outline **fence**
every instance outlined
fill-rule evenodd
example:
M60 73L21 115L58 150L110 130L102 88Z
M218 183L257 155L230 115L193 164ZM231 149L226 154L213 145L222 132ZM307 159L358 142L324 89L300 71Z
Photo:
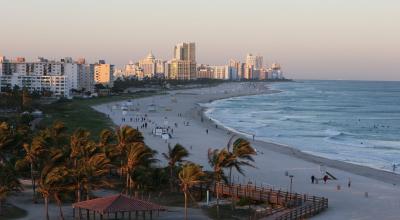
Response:
M270 204L274 204L285 207L287 209L269 213L269 217L267 219L285 220L294 219L300 219L313 216L328 208L328 199L323 197L310 196L305 194L291 193L286 191L276 190L269 187L261 187L254 185L229 185L221 183L216 183L210 190L220 195L239 198L248 198L256 201L267 202Z

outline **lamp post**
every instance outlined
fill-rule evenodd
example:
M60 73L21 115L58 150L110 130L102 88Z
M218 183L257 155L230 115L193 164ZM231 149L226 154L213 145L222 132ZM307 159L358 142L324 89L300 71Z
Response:
M294 175L289 175L290 181L290 192L289 190L290 194L292 193L292 189L293 179Z

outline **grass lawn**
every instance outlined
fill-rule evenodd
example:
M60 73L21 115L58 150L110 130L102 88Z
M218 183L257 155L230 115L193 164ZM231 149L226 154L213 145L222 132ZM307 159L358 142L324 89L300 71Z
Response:
M46 117L42 120L41 124L46 126L50 126L54 121L60 121L64 122L67 128L69 133L72 133L75 129L80 128L84 128L91 132L92 137L97 137L101 130L113 126L112 122L107 116L102 113L95 111L91 106L109 102L146 97L147 96L162 94L158 92L152 92L141 92L133 94L126 94L115 96L100 97L96 98L88 99L77 99L61 101L49 105L43 106L43 112L45 113Z
M26 211L8 203L3 206L5 207L2 207L0 216L0 220L12 219L16 219L24 217L27 215L27 211Z

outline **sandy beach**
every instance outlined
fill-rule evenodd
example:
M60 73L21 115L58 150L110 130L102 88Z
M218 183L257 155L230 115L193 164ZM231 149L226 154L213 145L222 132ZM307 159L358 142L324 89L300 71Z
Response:
M329 201L329 209L312 219L400 219L400 179L399 175L384 171L338 161L331 160L303 153L287 146L260 141L245 135L259 153L255 158L257 168L246 168L246 177L235 174L235 182L247 183L249 180L258 185L272 186L276 188L288 189L290 180L285 174L287 172L293 176L293 191L327 197ZM207 160L207 149L212 148L223 148L234 133L213 122L204 116L204 108L198 103L205 103L215 100L238 96L261 94L276 92L268 89L268 83L259 83L225 83L215 87L172 91L168 94L132 100L129 104L129 110L122 110L121 106L126 105L128 101L103 104L92 108L109 116L116 125L129 125L142 131L146 142L149 146L158 151L161 165L165 165L165 161L161 157L161 153L166 152L168 144L173 145L179 143L186 147L190 152L189 160L203 165L206 169L210 169ZM331 172L338 179L329 181L325 184L321 181L317 184L311 184L311 175L322 178L321 169ZM153 133L155 127L169 127L173 137L167 141ZM351 187L347 186L351 179ZM244 135L237 133L237 137ZM147 118L143 122L142 118Z

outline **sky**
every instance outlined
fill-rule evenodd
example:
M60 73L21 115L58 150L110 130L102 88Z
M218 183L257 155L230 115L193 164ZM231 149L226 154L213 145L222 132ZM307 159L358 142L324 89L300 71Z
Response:
M91 62L101 59L119 66L146 57L151 50L157 58L167 60L172 58L174 44L187 41L196 42L197 62L212 65L225 65L230 58L244 60L247 53L263 55L265 64L280 62L287 77L297 79L341 79L364 80L400 80L400 1L396 0L205 0L34 0L0 0L0 54L8 57L23 56L30 60L40 56L57 59L68 56L76 58L84 57Z

